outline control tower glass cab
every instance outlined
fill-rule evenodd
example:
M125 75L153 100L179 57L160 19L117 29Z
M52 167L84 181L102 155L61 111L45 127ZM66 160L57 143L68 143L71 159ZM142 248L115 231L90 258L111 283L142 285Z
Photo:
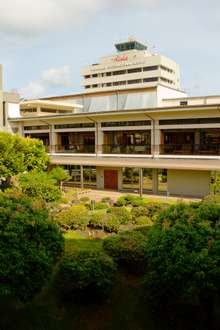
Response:
M122 52L132 50L147 50L147 46L140 42L134 39L130 39L127 41L115 44L115 46L118 52Z

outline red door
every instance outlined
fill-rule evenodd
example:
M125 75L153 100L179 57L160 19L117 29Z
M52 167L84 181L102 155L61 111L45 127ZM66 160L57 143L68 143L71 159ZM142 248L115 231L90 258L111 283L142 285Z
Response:
M116 170L104 170L104 188L107 189L118 190L118 171Z

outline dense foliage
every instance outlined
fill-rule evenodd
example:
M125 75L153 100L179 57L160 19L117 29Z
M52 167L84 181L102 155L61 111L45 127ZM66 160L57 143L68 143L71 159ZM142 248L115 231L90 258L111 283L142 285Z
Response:
M127 208L123 207L112 207L108 209L108 213L109 213L115 216L118 220L120 224L126 224L131 223L132 217L130 212Z
M26 171L30 171L34 169L41 170L45 170L49 162L49 158L45 152L45 148L42 141L35 139L24 138L19 136L10 134L8 133L0 132L0 148L1 152L0 163L0 181L7 181L13 176L19 173L22 173Z
M55 219L58 224L65 229L85 229L86 227L89 223L89 212L85 206L83 205L75 205L63 210L56 215Z
M59 166L54 166L56 167L53 167L51 171L49 173L50 178L54 180L55 180L56 183L60 186L63 181L67 181L71 178L67 171L63 168Z
M216 204L204 203L195 203L190 205L182 204L173 205L165 211L161 213L157 222L152 228L149 233L146 254L148 262L150 266L150 271L146 274L144 282L148 294L154 301L167 303L182 304L191 304L209 307L204 309L205 311L211 308L218 297L220 293L220 206Z
M58 227L48 220L48 213L43 202L32 202L27 198L20 195L0 193L0 258L1 262L0 269L0 296L14 296L23 301L31 300L41 289L51 274L53 267L63 252L63 239Z
M146 250L147 238L145 232L138 231L132 230L134 231L127 231L117 235L114 235L105 239L103 242L103 248L110 256L114 258L116 262L127 267L129 271L133 272L137 272L142 271L145 266L145 260Z
M58 201L61 197L61 192L59 188L56 184L56 180L51 177L50 175L45 172L38 172L34 170L34 171L29 172L22 174L21 173L18 177L18 181L19 187L24 194L34 199L41 199L46 201L47 202L51 202Z
M59 293L63 298L72 299L77 298L75 297L91 298L95 299L98 296L106 295L112 287L114 277L116 269L116 267L112 259L107 255L102 252L98 251L93 251L84 250L74 253L63 258L55 275L54 280L54 285Z

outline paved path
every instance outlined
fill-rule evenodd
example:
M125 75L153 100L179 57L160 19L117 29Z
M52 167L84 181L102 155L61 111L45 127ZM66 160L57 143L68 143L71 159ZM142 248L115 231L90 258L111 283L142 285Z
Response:
M128 192L120 192L101 190L88 190L88 193L84 194L87 196L92 200L96 200L96 201L100 200L105 197L109 197L114 201L115 201L121 196L129 194L140 196L139 195L138 193ZM182 199L180 200L187 201L198 201L200 200L195 198L191 198L183 197L185 198L179 197L169 197L161 195L155 195L147 194L143 194L143 197L146 197L153 200L157 199L160 200L166 201L171 200L176 201Z

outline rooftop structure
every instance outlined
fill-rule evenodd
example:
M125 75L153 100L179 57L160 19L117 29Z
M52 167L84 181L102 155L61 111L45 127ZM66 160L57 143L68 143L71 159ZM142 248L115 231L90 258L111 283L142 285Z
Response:
M91 65L82 69L81 73L83 77L82 86L87 92L98 92L103 90L108 91L116 88L121 89L148 87L154 87L160 84L164 86L180 90L180 70L178 64L172 60L162 55L149 52L147 46L135 39L130 38L128 41L117 43L115 46L118 52L116 55L101 57L100 63Z

